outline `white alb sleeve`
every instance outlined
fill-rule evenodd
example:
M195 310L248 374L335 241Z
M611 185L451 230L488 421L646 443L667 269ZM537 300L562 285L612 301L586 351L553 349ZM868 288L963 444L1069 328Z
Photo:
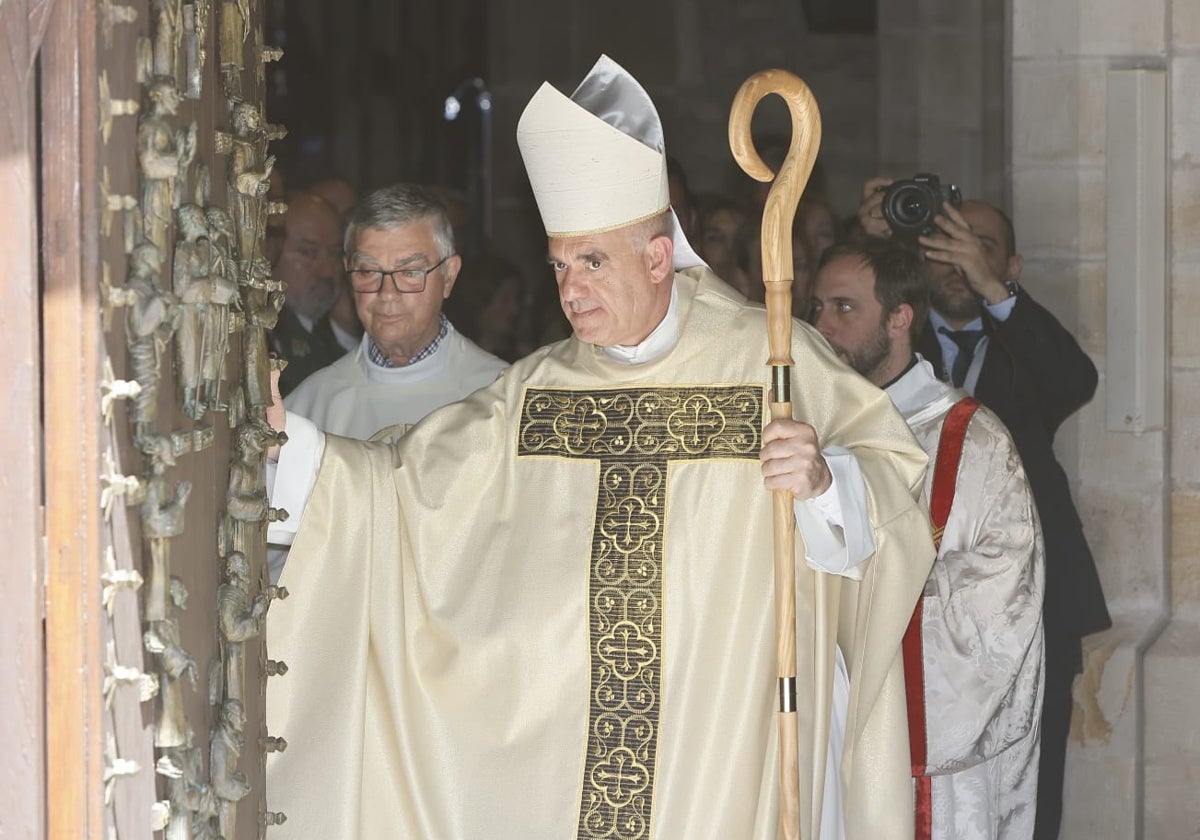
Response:
M286 521L268 522L267 543L291 546L304 510L315 483L325 444L325 436L310 419L288 411L286 423L287 441L281 448L277 464L267 463L267 491L272 507L285 509L288 514Z
M832 445L822 451L831 473L832 483L826 492L810 500L798 501L794 504L797 524L805 543L807 565L812 569L859 580L863 577L862 563L874 553L876 546L869 518L864 479L856 458L848 449Z

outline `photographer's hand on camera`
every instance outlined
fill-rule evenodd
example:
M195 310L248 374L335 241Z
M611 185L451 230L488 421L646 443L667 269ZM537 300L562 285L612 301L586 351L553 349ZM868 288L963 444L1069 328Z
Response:
M934 216L934 223L941 232L919 237L918 241L924 250L924 256L931 261L955 266L973 292L990 304L996 304L1009 297L1009 291L1004 282L1005 278L991 266L984 245L959 210L948 202L944 202L941 214Z
M890 178L878 176L870 179L865 182L862 189L862 197L857 214L859 225L868 236L886 238L892 236L892 231L882 212L883 190L895 181Z

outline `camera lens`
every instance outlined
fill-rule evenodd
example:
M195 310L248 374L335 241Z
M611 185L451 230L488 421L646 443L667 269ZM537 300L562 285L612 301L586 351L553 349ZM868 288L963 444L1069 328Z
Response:
M915 220L921 218L928 212L920 195L906 195L903 196L901 209L899 215L906 220Z
M936 175L918 175L910 180L895 182L884 190L881 213L895 234L906 240L914 240L922 234L930 232L933 228L932 221L941 206L941 187Z
M898 191L891 196L887 213L888 217L894 219L896 223L906 227L916 227L923 226L933 214L931 209L928 205L925 190L909 186Z

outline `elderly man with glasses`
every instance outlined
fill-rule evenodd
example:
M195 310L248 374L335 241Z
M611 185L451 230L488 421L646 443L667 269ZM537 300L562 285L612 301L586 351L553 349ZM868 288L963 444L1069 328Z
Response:
M305 380L287 399L288 409L311 419L321 430L364 440L392 426L414 423L434 409L458 400L494 380L506 362L486 352L458 333L441 312L443 301L450 296L462 262L455 252L453 233L442 205L432 192L418 185L399 184L371 192L351 215L344 238L346 268L357 314L365 329L359 348Z
M372 192L353 210L344 235L345 264L357 314L365 329L359 348L306 378L285 400L288 410L312 420L321 431L358 439L386 439L437 408L455 402L493 381L507 362L484 351L456 330L440 310L453 289L462 261L455 251L453 232L443 205L433 192L421 186L401 183ZM270 553L271 578L276 581L286 560L286 550L276 547Z

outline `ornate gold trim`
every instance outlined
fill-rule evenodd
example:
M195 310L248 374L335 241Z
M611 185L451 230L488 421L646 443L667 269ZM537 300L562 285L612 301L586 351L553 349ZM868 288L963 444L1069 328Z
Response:
M651 822L659 725L663 640L663 568L668 468L671 461L757 458L761 445L764 397L762 386L698 386L587 391L529 389L525 395L517 442L519 456L543 456L601 461L589 575L589 632L590 666L589 717L578 828L578 838L649 838Z

